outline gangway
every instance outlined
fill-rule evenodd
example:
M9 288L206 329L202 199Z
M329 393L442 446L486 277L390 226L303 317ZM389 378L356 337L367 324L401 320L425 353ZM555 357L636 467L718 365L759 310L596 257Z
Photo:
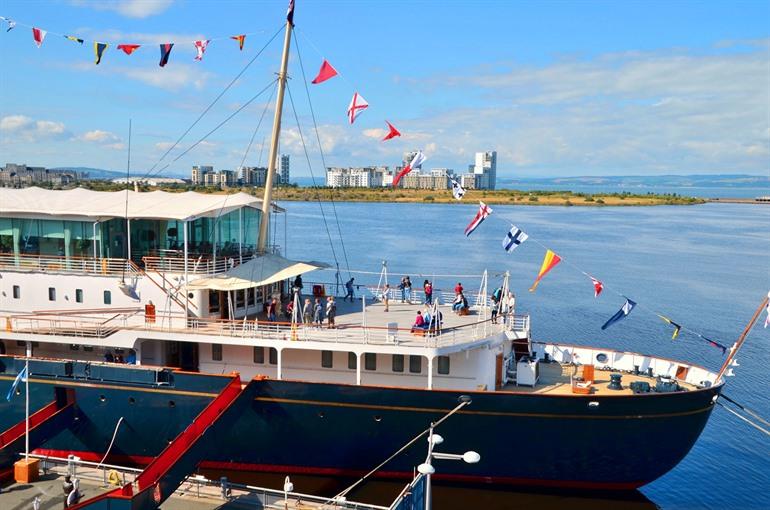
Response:
M71 425L75 416L75 399L73 390L57 387L55 391L55 399L51 402L29 416L29 449L33 450L41 446L48 440L62 430ZM22 420L0 434L0 481L12 475L13 464L25 450L26 420Z
M161 503L171 496L188 475L193 472L209 452L209 447L214 445L213 441L207 441L206 436L226 415L234 420L238 416L241 405L249 405L251 392L245 390L253 385L242 389L240 377L235 373L226 387L201 412L184 431L179 434L163 451L149 463L134 482L71 506L69 510L151 510L159 507Z

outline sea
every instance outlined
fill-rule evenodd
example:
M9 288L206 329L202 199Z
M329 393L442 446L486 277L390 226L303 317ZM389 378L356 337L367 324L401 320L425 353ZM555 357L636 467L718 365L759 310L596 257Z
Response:
M482 272L487 271L490 289L500 284L503 272L509 271L511 287L517 296L517 311L531 314L533 338L640 352L689 361L717 370L724 359L723 353L692 332L729 346L734 343L770 288L770 205L713 203L686 206L619 207L563 207L493 206L493 214L468 238L462 232L478 208L473 203L423 204L286 202L286 215L278 215L273 226L274 242L285 246L288 258L338 263L341 280L354 276L357 284L376 284L385 265L390 282L397 283L401 274L409 274L414 283L430 279L438 289L451 289L458 280L468 289L479 289ZM582 493L526 490L490 490L484 487L435 486L435 509L559 508L770 509L770 438L718 407L689 455L669 473L639 490L626 493ZM739 362L723 393L766 418L770 415L770 328L763 329L764 313L737 358ZM384 504L403 486L394 482L374 482L350 497ZM528 292L548 247L564 260L545 277L535 292ZM317 489L333 495L347 480L295 480L297 491ZM531 237L510 254L502 249L502 239L514 224ZM599 327L622 306L626 296L639 304L624 321L602 331ZM688 329L672 340L672 328L656 315L665 315ZM310 273L305 280L333 282L335 270ZM589 274L603 281L606 290L596 299ZM471 437L467 444L445 445L461 452L473 448Z

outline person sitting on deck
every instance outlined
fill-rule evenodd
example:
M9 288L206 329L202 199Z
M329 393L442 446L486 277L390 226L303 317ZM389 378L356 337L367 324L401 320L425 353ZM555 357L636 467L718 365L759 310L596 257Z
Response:
M468 310L468 302L463 293L459 293L461 294L457 294L452 306L453 311L463 314L463 310Z
M461 283L459 282L458 282L454 289L456 295L463 294L464 290L464 289Z
M421 331L425 329L425 321L421 311L420 312L418 309L416 318L411 330L412 333L419 330Z

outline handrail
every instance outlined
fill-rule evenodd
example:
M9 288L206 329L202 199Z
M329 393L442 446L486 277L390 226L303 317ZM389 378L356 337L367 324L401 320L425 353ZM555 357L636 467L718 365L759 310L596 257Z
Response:
M0 253L0 268L13 271L36 271L58 273L91 274L97 274L107 276L123 276L127 269L132 274L136 274L135 266L128 259L118 258L90 257L50 255L39 255L4 253Z

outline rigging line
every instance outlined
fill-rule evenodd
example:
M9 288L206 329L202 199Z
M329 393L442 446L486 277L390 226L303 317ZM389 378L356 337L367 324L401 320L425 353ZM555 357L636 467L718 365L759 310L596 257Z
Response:
M770 426L770 422L769 422L759 415L750 409L740 404L723 393L722 392L721 397L733 404L765 425Z
M309 91L308 82L306 76L297 38L295 34L294 39L295 46L302 75L304 87L306 92L313 124L324 171L327 167L325 160L324 152L322 146L318 127ZM351 277L349 264L343 237L334 199L334 188L330 187L330 199L341 245L346 266L349 278Z
M758 430L769 436L770 436L770 431L753 422L747 418L741 415L718 401L715 402L724 409Z
M270 104L276 89L277 89L277 80L275 83L276 85L267 100L264 108L257 125L252 135L240 164L242 168L251 148L254 140L257 133L260 128L267 110ZM261 160L261 154L260 157Z
M335 263L338 264L336 253L326 217L315 180L309 155L302 131L290 88L287 80L286 85L286 89L288 93L292 109L297 125L298 132L311 175L313 185L316 190L315 194L317 199L328 238Z
M727 349L728 348L694 330L681 324L677 323L682 331L690 333L704 340L717 343L719 347ZM562 257L561 260L565 265L577 271L590 278L595 278L592 275L584 271L579 267ZM643 304L636 302L636 307L645 312L655 315L660 318L663 314ZM603 288L625 299L629 299L626 295L605 284L604 280L601 280ZM543 249L553 251L535 238L529 235L528 239L543 248ZM498 216L499 219L507 223L512 227L517 226L502 216Z
M248 106L270 88L270 86L277 82L278 78L275 78L236 110L222 121L221 122L184 151L178 155L157 172L157 173L161 172L177 161L206 139Z
M203 111L198 117L184 132L176 141L149 170L145 178L149 177L153 171L160 163L181 141L224 95L240 78L247 70L284 29L284 25L283 24L254 56Z
M14 21L17 27L36 28L46 31L47 34L64 37L76 36L75 32L67 34L56 32L39 27L20 22L15 19L7 17L4 17L6 21ZM83 41L88 43L95 42L108 44L115 47L118 44L126 44L128 43L103 40L82 39ZM203 37L203 40L214 41L229 40L233 36L219 36L217 37L209 38ZM257 32L253 32L237 35L247 35L245 36L264 34L267 30L262 30ZM170 43L175 44L194 43L194 40L186 40L182 41L169 41ZM140 45L145 46L153 44L160 44L162 43L150 42L145 42Z

